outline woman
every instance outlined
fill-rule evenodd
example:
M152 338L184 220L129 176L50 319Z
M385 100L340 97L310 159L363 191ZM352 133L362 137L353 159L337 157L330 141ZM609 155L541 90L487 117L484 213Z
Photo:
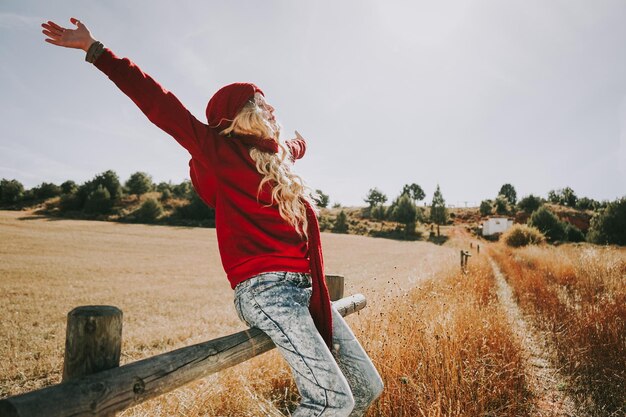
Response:
M324 279L323 262L317 219L309 194L299 177L291 171L290 164L304 155L306 143L296 131L296 138L285 142L280 141L280 127L274 116L274 108L265 100L263 92L252 83L234 83L221 88L209 101L206 112L208 125L197 120L177 99L127 58L121 59L93 38L84 24L72 17L73 29L64 28L51 21L42 24L47 43L87 51L86 59L107 75L145 114L156 125L176 139L191 154L190 175L198 195L209 205L215 208L217 238L223 265L235 294L235 307L241 320L251 327L257 327L270 336L289 364L302 398L294 416L361 416L383 390L382 381L371 361L343 319L331 305Z

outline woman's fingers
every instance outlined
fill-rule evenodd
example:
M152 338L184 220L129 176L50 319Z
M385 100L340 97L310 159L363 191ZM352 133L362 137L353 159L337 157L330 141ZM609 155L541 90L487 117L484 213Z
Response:
M50 34L58 36L60 36L62 35L64 31L63 30L59 30L50 26L43 24L42 25L42 26L44 29L43 33L48 34L46 35Z
M42 33L50 38L57 38L61 36L57 34L49 31L47 30L43 30Z
M52 21L47 21L48 25L55 29L62 31L67 30L63 27L62 27L54 22Z
M47 38L48 39L43 39L47 42L55 45L62 46L63 46L58 40Z

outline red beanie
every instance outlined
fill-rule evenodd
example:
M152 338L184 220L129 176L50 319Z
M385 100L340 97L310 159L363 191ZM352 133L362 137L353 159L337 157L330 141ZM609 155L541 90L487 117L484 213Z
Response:
M263 93L257 86L251 83L234 83L225 86L218 90L209 101L207 107L206 112L208 123L211 128L216 128L220 131L227 128L238 113L239 113L246 103L256 92Z

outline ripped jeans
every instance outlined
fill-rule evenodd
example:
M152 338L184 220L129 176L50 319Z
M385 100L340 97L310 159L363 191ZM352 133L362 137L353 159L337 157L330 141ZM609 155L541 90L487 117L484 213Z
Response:
M308 309L311 293L311 278L309 274L289 272L272 272L260 274L238 284L235 289L234 304L240 319L249 326L259 328L271 338L290 366L302 399L292 417L362 416L373 401L383 392L383 382L371 361L340 314L332 306L333 330L333 354L328 348L315 326Z

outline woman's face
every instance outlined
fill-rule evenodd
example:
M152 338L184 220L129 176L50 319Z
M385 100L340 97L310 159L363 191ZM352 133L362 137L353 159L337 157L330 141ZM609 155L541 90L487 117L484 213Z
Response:
M256 93L255 96L258 106L262 109L264 118L269 121L274 123L276 119L275 118L274 114L275 108L268 103L265 99L263 95Z

